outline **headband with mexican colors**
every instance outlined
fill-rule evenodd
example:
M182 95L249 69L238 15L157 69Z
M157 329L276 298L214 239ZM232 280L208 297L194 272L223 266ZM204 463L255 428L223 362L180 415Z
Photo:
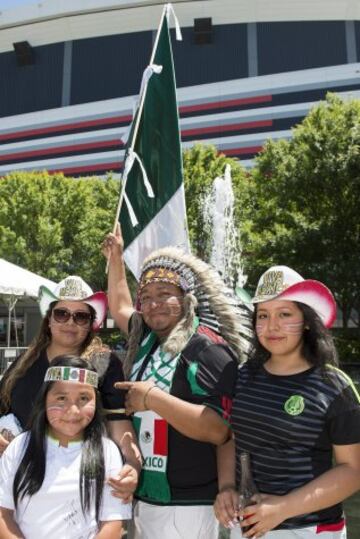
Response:
M81 383L90 385L96 388L98 387L98 374L95 372L84 368L70 367L53 366L48 368L45 375L44 381L47 382L61 381Z

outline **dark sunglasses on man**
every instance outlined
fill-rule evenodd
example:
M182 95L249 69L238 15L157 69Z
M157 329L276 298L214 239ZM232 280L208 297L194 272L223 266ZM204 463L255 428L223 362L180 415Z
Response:
M78 310L80 311L70 311L64 308L54 308L52 312L54 320L59 323L64 323L68 322L71 317L75 324L81 326L86 326L90 325L93 321L93 315L89 312Z

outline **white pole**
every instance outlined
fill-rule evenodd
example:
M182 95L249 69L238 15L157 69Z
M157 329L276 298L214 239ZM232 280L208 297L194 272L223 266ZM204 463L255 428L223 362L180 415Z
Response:
M8 318L7 339L7 345L8 349L10 347L11 339L11 324L12 312L15 307L17 300L18 299L14 296L10 296L5 299L8 306Z
M7 345L8 349L10 347L11 329L11 315L10 304L8 307L8 320L7 337Z

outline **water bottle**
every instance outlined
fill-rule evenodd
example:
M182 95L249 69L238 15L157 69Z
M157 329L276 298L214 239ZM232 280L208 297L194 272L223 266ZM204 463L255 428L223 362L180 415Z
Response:
M247 452L241 452L240 455L241 477L239 492L239 505L241 510L247 507L256 503L260 500L259 492L254 482L252 475L250 458L250 454ZM248 531L251 527L251 525L247 526L242 526L242 531L244 532Z

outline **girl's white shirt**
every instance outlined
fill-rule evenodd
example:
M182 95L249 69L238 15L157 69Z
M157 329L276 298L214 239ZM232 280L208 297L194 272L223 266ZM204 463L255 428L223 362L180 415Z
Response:
M72 442L66 448L58 445L57 441L47 437L46 473L43 484L38 492L31 497L27 496L18 502L18 507L13 516L24 536L28 539L90 539L96 536L97 528L94 511L84 516L81 509L79 483L82 442ZM14 478L26 446L28 433L25 432L16 437L9 445L0 460L0 506L15 511L14 501L12 491ZM112 496L110 486L105 483L103 490L103 497L100 512L100 521L124 520L132 518L132 511L131 504L125 504L120 500ZM123 463L119 450L113 441L103 437L105 468L105 479L119 475Z

